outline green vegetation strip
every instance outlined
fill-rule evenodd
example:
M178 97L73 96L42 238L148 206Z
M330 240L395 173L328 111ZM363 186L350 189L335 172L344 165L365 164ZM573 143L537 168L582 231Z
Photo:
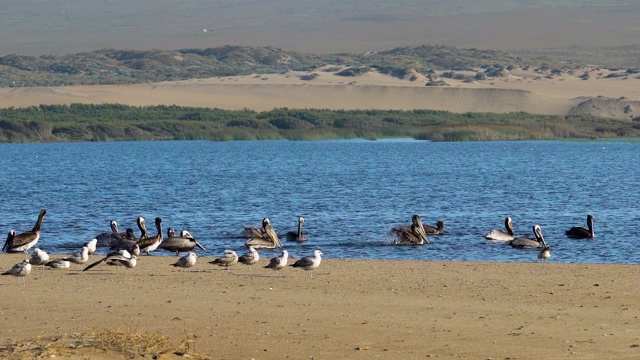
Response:
M423 110L405 111L364 110L344 111L309 109L298 110L283 108L266 112L240 111L174 106L156 106L138 107L115 104L94 105L89 104L43 105L25 108L12 108L0 109L0 142L118 141L127 140L212 140L216 141L289 139L294 140L316 140L362 138L374 140L381 138L411 138L436 141L527 140L582 138L640 138L640 118L629 121L605 119L582 115L561 117L518 113L501 114L487 113L471 113L459 114L442 111Z

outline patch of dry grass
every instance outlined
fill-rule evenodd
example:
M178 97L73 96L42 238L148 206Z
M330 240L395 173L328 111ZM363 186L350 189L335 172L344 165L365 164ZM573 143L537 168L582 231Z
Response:
M0 345L0 359L17 359L62 357L66 358L87 357L92 358L100 354L105 358L119 357L124 358L134 358L138 357L158 359L167 359L177 357L183 357L193 359L210 359L209 357L195 352L195 345L194 336L188 332L185 326L184 337L178 345L174 344L168 336L158 333L149 333L142 331L131 331L116 329L90 333L69 334L40 337L36 339L23 341L12 341L8 344Z

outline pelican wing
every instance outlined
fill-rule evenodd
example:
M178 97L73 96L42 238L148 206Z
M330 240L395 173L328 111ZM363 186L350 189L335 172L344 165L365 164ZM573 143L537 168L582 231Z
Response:
M275 231L271 225L267 225L266 227L265 225L265 232L268 238L272 241L274 245L279 246L277 247L282 248L282 245Z

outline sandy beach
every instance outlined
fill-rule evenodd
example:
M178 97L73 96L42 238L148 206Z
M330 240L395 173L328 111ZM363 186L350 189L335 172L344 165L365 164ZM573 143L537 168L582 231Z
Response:
M215 359L371 359L463 358L484 359L630 359L640 357L640 330L636 305L640 300L640 293L635 283L640 271L637 266L615 265L540 263L489 263L412 261L335 260L328 254L311 279L305 270L289 267L279 272L262 268L269 260L263 259L251 269L244 265L236 265L229 270L207 263L214 257L201 257L190 273L171 266L177 257L143 256L135 269L125 271L103 264L88 271L34 269L22 286L15 277L0 277L0 305L3 326L0 330L1 358L33 358L35 351L9 345L55 336L60 339L106 331L161 333L177 344L187 336L193 352ZM120 353L86 346L66 351L64 358L128 358ZM3 272L24 258L23 254L0 255L0 267ZM42 357L59 356L62 350L51 349L37 355Z
M584 108L593 115L611 118L630 119L640 115L640 80L633 76L609 77L612 71L596 68L586 68L578 71L553 75L515 68L508 76L470 82L452 79L443 79L448 86L432 87L425 86L427 79L421 75L412 81L372 72L356 77L342 77L329 72L316 71L314 80L303 80L307 72L291 72L280 74L225 77L133 85L36 87L32 88L0 88L0 107L23 107L44 104L98 103L117 103L138 106L169 104L237 110L269 111L275 108L356 109L388 109L405 110L422 109L443 110L456 113L473 112L493 112L497 113L524 112L549 115L567 115L579 104L589 99L608 99ZM590 76L587 81L580 78L586 71Z

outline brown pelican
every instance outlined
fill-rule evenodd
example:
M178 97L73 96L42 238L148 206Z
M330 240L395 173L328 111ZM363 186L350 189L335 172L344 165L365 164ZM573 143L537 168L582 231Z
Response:
M430 243L427 237L425 232L424 227L419 216L414 214L412 217L412 225L408 228L405 226L392 229L392 233L396 234L397 238L394 242L395 245L417 245L428 244Z
M534 248L541 248L546 246L541 230L540 226L536 224L533 227L533 232L536 238L535 240L525 237L520 237L508 242L509 245L515 248L527 249Z
M38 218L32 230L16 235L15 231L11 231L1 251L5 251L9 253L14 252L22 252L27 253L27 251L37 243L40 237L40 232L41 224L46 213L46 209L42 209L39 214Z
M124 249L132 252L137 245L137 241L139 240L135 235L134 230L130 228L126 228L125 236L121 237L116 237L110 245L110 250L115 251Z
M579 239L589 239L594 238L595 234L594 233L594 217L588 214L587 219L588 230L582 227L573 227L566 231L566 236L570 238Z
M550 246L546 245L539 253L538 256L538 261L547 261L547 259L551 257L551 250Z
M272 249L276 247L282 248L282 245L275 231L271 225L269 218L264 218L262 222L264 236L255 236L246 241L245 246L252 246L256 249Z
M429 234L438 235L444 234L444 220L438 220L436 223L436 227L424 224L422 225L425 232L425 234ZM407 231L411 231L411 226L405 226L407 225L403 226L399 226L392 229L391 232L399 236L402 232Z
M119 228L117 222L113 219L110 223L111 232L105 232L98 235L94 238L96 241L98 246L105 246L112 247L114 243L117 243L121 239L126 237L126 233L119 232Z
M135 267L137 264L137 258L135 255L131 255L125 250L121 250L119 251L110 253L102 259L93 263L86 267L83 271L87 271L92 268L104 262L105 262L120 266L125 266L127 269Z
M145 251L150 256L150 252L158 248L163 239L162 228L161 224L163 220L159 217L156 217L155 221L157 232L156 236L142 238L135 243L140 247L140 251ZM141 222L144 224L144 221Z
M64 260L78 265L79 269L82 270L83 264L87 262L89 258L88 253L88 248L85 246L83 246L81 252L79 252L75 253L70 256L63 259Z
M444 234L444 220L438 220L436 223L436 227L431 226L429 225L423 224L423 227L426 234L428 234L439 235Z
M228 272L230 266L237 264L239 259L237 254L235 251L231 250L225 250L223 256L218 258L211 262L210 263L212 264L216 264L220 266L225 266Z
M134 230L128 227L124 233L120 233L118 229L117 223L115 221L111 221L112 232L107 243L111 251L115 251L124 249L132 252L138 240L142 239L147 237L147 233L144 218L138 217L136 221L141 233L140 238L136 237ZM102 241L98 240L98 245L100 245Z
M181 257L173 264L171 264L171 266L178 267L180 267L190 272L190 268L194 266L197 260L197 256L194 252L190 252L186 255Z
M507 231L505 232L501 230L494 229L485 235L485 238L489 240L502 241L509 241L514 240L514 233L512 227L512 221L510 217L505 217L505 227Z
M180 236L176 236L174 228L169 228L167 233L168 237L161 242L158 248L174 252L175 252L178 257L180 252L188 252L192 250L197 247L206 252L206 251L193 237L188 231L184 230L181 232Z
M298 260L290 266L295 267L300 267L304 269L309 271L309 276L312 277L312 270L318 268L321 262L321 256L323 253L319 250L314 250L313 257L304 257Z
M51 261L50 261L45 265L48 266L52 269L68 269L70 266L70 262L66 260L60 259L55 259Z
M263 228L256 227L252 226L246 226L242 233L242 236L247 238L260 237L265 237L266 235L263 229ZM264 219L263 222L264 224Z
M249 246L249 252L244 254L243 255L239 257L238 262L249 266L250 270L252 265L258 262L260 258L258 253L256 249L251 246Z
M31 265L29 259L25 259L20 263L15 264L12 268L1 274L2 275L9 275L13 276L18 277L18 282L20 285L20 278L23 278L25 286L26 285L26 281L25 277L30 274L31 270Z
M303 242L307 240L306 236L302 233L303 224L305 220L304 219L301 215L298 219L298 226L297 231L291 231L287 232L286 237L287 235L287 240L290 241Z
M288 259L288 252L287 250L283 250L281 256L271 258L269 264L264 268L276 270L280 270L286 267Z
M35 248L30 260L30 264L35 266L42 265L44 270L44 266L49 262L49 255L44 251L38 248Z

